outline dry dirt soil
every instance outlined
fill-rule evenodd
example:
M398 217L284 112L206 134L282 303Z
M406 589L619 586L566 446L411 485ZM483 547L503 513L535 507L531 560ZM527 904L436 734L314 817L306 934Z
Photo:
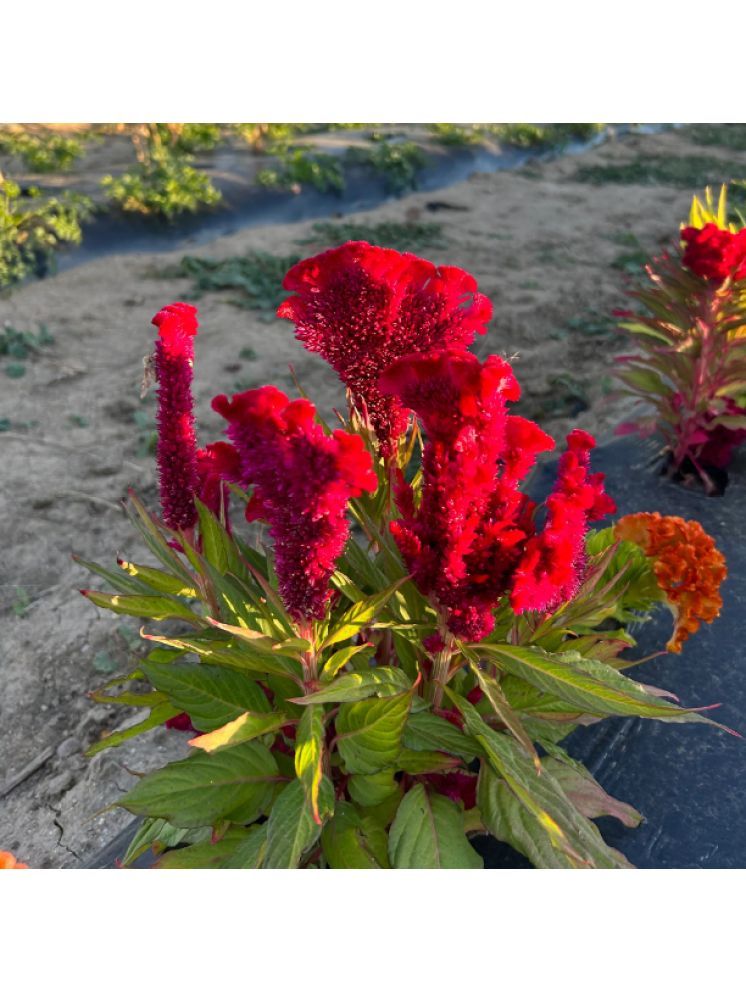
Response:
M153 458L147 450L154 399L139 400L142 361L152 344L151 316L168 301L190 298L190 281L157 275L183 255L179 252L111 256L21 287L0 301L0 320L23 330L46 324L54 339L16 380L0 374L0 505L3 555L0 561L0 815L0 845L35 867L80 867L131 819L120 809L101 812L134 782L134 774L185 754L187 735L160 729L89 760L82 754L93 742L141 716L94 704L86 695L116 672L127 673L139 652L136 621L101 613L77 593L92 577L70 559L73 552L111 566L117 554L146 561L120 504L131 486L155 509L157 498ZM347 220L436 220L443 224L444 248L427 254L436 261L466 267L495 304L490 333L476 344L480 356L494 351L512 358L524 391L523 410L557 436L577 424L605 438L628 413L628 403L612 395L612 356L623 349L623 340L605 320L623 302L630 275L612 264L629 251L632 235L651 256L673 239L696 189L656 185L588 184L573 179L580 165L631 160L642 153L674 157L702 153L679 132L651 136L627 136L575 157L565 156L514 172L476 175L439 193L437 214L426 208L434 194L413 194ZM287 365L292 362L304 387L326 415L344 398L334 374L297 344L288 322L266 322L230 304L230 292L203 296L194 381L201 441L218 439L222 426L208 405L212 395L270 382L293 391ZM203 246L198 254L218 258L258 249L283 255L306 251L296 243L310 234L310 223L248 229ZM746 154L707 148L707 154L743 163L746 176ZM35 770L13 786L30 764Z

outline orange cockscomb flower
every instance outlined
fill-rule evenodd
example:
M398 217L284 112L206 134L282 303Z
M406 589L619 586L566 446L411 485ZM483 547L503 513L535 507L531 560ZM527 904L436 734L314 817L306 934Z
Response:
M697 521L688 521L676 516L664 516L657 512L631 514L620 519L614 530L616 538L636 543L653 562L653 568L658 583L674 615L675 630L667 645L668 652L680 653L684 641L698 630L702 621L711 622L719 615L723 603L718 589L727 575L725 558L717 548L713 539Z
M8 851L0 851L0 870L11 869L28 869L28 865L17 860L13 854Z

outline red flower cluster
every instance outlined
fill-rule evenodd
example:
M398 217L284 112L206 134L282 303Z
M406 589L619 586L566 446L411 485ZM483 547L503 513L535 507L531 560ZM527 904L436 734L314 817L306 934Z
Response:
M350 391L355 408L370 421L377 437L381 454L386 458L395 452L398 439L406 428L407 413L396 397L382 395L378 383L379 376L392 361L406 354L423 353L445 347L466 349L477 333L484 334L493 310L490 301L476 290L476 280L466 272L454 267L438 267L414 255L372 246L365 242L351 242L298 263L288 273L282 286L295 293L278 308L278 316L295 322L297 337L309 351L320 354L335 370Z
M533 422L507 413L506 402L518 400L521 391L507 361L492 355L482 364L471 354L445 350L426 356L407 356L393 363L380 379L382 391L394 393L405 406L413 409L422 422L427 439L422 461L423 483L419 506L415 508L413 489L399 476L396 498L402 517L391 524L392 533L418 586L444 610L451 632L475 640L483 639L494 628L493 611L500 598L510 591L515 610L547 609L565 598L583 566L580 552L588 518L598 517L614 506L602 492L601 475L587 476L587 450L593 441L582 432L568 436L570 448L561 461L558 486L548 501L548 520L543 533L535 536L534 503L518 489L540 452L552 449L555 442Z
M530 610L542 611L571 598L576 591L584 563L585 539L589 521L598 520L616 511L616 504L603 490L604 473L590 474L590 452L596 440L583 430L573 430L567 437L567 449L559 461L557 483L545 503L547 515L543 531L527 541L523 557L515 572L511 600L512 608L518 613Z
M298 620L323 617L329 594L329 581L350 534L345 512L349 499L376 488L378 481L361 437L338 430L328 437L315 419L315 406L305 398L292 401L281 391L271 385L234 395L231 401L224 394L213 399L213 408L230 422L227 433L235 445L240 459L239 480L243 487L253 485L254 492L246 513L249 519L263 518L268 521L275 544L275 559L281 596L289 612Z
M746 277L746 228L736 233L721 229L715 223L706 223L703 228L686 227L681 231L681 236L686 245L682 260L684 266L701 277L721 283L729 277L739 280Z
M194 495L197 484L196 442L191 389L193 375L194 339L198 327L196 307L176 301L160 310L151 321L160 329L155 349L155 370L158 387L158 439L156 452L163 519L166 525L174 529L188 529L196 523Z

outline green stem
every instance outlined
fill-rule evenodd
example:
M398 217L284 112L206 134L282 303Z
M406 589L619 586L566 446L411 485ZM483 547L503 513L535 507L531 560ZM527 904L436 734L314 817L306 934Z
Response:
M445 646L434 656L433 677L431 686L432 702L435 708L441 707L444 690L450 678L451 661L455 646L455 639L442 623L439 630Z

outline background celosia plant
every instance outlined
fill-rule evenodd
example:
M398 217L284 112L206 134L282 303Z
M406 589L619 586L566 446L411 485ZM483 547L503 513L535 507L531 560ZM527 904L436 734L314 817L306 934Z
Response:
M95 700L151 709L146 720L93 746L92 754L161 723L194 731L188 757L145 776L119 803L144 820L124 862L153 846L163 867L320 867L343 868L482 867L473 837L492 833L543 867L626 867L625 856L606 845L592 819L606 813L633 827L642 817L613 798L559 744L573 728L619 714L671 721L709 722L697 709L685 708L623 674L634 662L619 655L635 643L624 626L658 603L670 603L678 619L673 651L700 620L714 617L722 571L713 543L691 522L629 518L593 534L588 524L614 512L600 474L591 473L592 436L573 430L557 465L556 485L541 508L521 490L537 457L555 444L537 425L508 411L521 392L509 363L495 354L481 362L465 348L491 314L469 274L363 243L352 243L291 269L285 286L296 293L279 311L297 323L300 340L332 362L351 393L350 425L330 433L306 398L292 400L272 385L213 400L229 437L197 451L189 392L196 314L188 305L172 304L156 316L162 521L131 495L132 518L159 567L119 560L119 571L86 563L118 593L82 592L98 607L168 624L142 632L151 648L136 670L92 694ZM679 528L699 550L678 573L666 541ZM270 542L252 541L244 519L267 523Z
M632 335L639 353L618 357L621 368L618 374L628 393L643 398L656 413L619 426L619 433L638 431L644 436L659 432L666 444L668 470L671 475L699 477L710 494L722 488L717 479L731 462L735 449L746 440L746 231L727 223L726 188L722 188L717 208L708 189L704 203L694 198L688 226L682 227L680 243L645 268L652 286L630 292L646 308L643 313L619 312L622 327Z

